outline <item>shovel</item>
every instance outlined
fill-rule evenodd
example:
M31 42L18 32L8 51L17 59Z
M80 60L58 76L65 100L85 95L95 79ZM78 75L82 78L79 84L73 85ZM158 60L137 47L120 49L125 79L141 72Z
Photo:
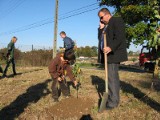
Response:
M108 68L107 59L107 55L108 54L104 53L104 57L105 71L105 92L103 92L103 95L101 99L102 99L100 104L99 111L100 112L101 112L106 109L106 103L108 99ZM107 45L106 32L104 32L104 47L108 46Z
M76 84L77 96L77 100L78 98L78 91L81 85L82 84L78 82L77 86Z

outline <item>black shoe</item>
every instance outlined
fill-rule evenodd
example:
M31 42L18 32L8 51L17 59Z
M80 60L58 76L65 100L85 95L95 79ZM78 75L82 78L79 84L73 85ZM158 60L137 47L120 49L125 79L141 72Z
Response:
M2 78L8 77L4 74L3 73Z
M106 107L106 110L111 110L115 108L113 107L108 107L110 106Z
M54 99L54 102L59 102L59 100L58 99Z
M0 73L3 73L3 69L2 71L0 67Z
M12 74L15 75L17 75L17 73Z

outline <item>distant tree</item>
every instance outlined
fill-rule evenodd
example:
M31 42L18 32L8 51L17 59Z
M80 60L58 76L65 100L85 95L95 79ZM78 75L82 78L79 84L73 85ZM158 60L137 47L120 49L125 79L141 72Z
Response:
M77 48L77 54L78 58L79 56L92 57L97 56L97 47L95 46L89 47L91 46L87 46L83 47Z
M130 56L134 55L133 54L133 51L129 51L128 54Z
M91 48L92 52L92 56L97 56L98 54L98 47L94 46L92 47Z
M84 51L84 56L87 57L91 57L92 52L91 54L91 48L89 46L85 46Z

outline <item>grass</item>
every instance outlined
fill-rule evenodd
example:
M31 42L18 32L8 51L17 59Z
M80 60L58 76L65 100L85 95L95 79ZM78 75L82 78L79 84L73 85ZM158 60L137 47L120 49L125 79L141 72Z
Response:
M78 65L82 68L103 68L104 66L100 64L89 63L85 63L81 62L82 63L77 63L77 65Z
M160 120L160 91L156 90L152 90L150 87L152 79L152 74L144 72L140 70L131 69L122 67L119 72L121 82L120 99L121 97L120 103L118 108L106 112L102 114L98 113L98 101L99 97L96 89L97 85L96 82L99 81L101 86L103 86L105 77L104 70L92 69L88 69L89 66L97 69L97 65L87 64L81 64L83 75L82 73L81 87L79 90L78 95L81 99L83 97L87 99L89 97L94 103L91 108L90 112L88 116L92 117L95 120L122 120L126 119L131 120ZM49 75L47 67L17 67L17 73L22 73L14 77L5 78L0 80L0 119L3 117L13 118L17 120L24 119L28 120L29 119L43 119L52 120L57 115L47 113L50 108L55 106L55 102L54 104L51 97L51 86L52 82ZM71 93L74 97L78 96L76 90L71 87ZM9 75L13 73L10 69L7 74ZM8 116L4 116L4 111L7 111ZM73 117L75 118L69 117L75 120L79 118ZM85 115L87 113L82 113Z

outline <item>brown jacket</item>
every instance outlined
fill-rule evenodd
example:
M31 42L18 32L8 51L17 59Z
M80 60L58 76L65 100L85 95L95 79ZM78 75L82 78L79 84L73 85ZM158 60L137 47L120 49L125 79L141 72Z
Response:
M66 71L66 76L68 76L69 77L71 81L75 81L76 80L72 72L72 68L71 68L70 64L66 63L63 63L60 57L61 57L61 54L58 53L56 57L53 59L52 59L51 63L50 63L48 68L49 70L49 72L52 78L57 79L57 78L62 76L65 75L65 69Z

